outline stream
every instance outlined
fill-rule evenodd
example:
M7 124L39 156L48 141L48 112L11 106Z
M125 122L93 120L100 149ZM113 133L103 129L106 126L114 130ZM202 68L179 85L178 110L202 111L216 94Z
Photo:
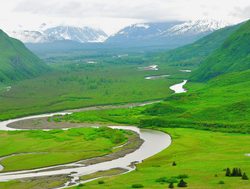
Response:
M135 164L140 163L144 160L160 152L170 146L171 142L171 137L167 134L159 131L148 129L141 129L137 127L133 126L110 126L110 128L115 129L123 129L133 131L139 134L140 138L144 141L140 148L133 152L128 154L123 157L109 161L94 164L85 166L85 165L77 163L78 162L73 163L60 165L37 169L11 172L4 173L0 173L0 182L33 177L48 176L59 175L63 174L68 175L72 178L71 182L65 183L65 186L62 188L70 186L68 184L80 184L77 181L80 176L86 175L100 171L103 171L115 168L122 168L127 170L127 172L131 171L135 169ZM46 114L32 116L21 118L14 119L0 122L0 130L17 130L19 129L9 128L8 124L18 121L22 120L54 116L55 115L62 115L74 112L72 111L61 112ZM176 93L187 92L183 87L187 82L185 79L182 83L171 86L170 89ZM142 106L148 103L144 103L142 104L138 104L138 106ZM0 164L0 170L4 168Z

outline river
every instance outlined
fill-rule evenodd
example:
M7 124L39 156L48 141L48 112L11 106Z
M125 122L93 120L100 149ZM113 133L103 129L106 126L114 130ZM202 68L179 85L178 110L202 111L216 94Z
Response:
M86 175L100 171L103 171L115 168L123 168L127 170L127 172L134 170L136 166L131 166L134 162L139 163L148 158L160 152L168 147L171 143L171 137L167 134L159 131L147 129L140 129L134 126L110 126L111 128L116 129L121 129L130 130L138 133L140 137L144 142L140 147L140 148L133 152L128 154L121 158L116 159L109 161L98 163L91 165L85 166L81 164L77 164L77 162L68 164L37 169L20 171L10 172L4 173L0 173L0 182L32 177L49 176L64 174L70 175L74 181L81 176ZM61 112L46 114L32 116L21 118L14 119L0 122L0 130L18 130L13 128L9 128L8 125L9 124L17 121L34 118L48 117L60 114L63 115L68 113L72 113L72 111L69 112L65 111L66 112ZM185 79L182 83L171 86L170 89L174 90L176 93L187 92L183 87L187 82ZM140 105L145 105L148 103L144 103ZM68 183L67 182L65 186L66 188Z

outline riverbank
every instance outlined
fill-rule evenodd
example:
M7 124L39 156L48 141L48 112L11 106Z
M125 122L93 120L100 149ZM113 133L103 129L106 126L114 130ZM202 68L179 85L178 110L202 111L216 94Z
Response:
M248 175L250 175L250 158L244 154L249 153L250 139L250 135L224 133L181 128L163 128L161 130L171 135L172 139L172 143L170 147L150 158L145 160L142 164L138 164L136 171L131 172L128 174L103 178L84 184L84 186L72 187L72 189L82 189L86 188L97 189L106 189L129 188L134 184L140 184L149 189L149 188L166 189L168 186L168 180L170 181L179 182L181 176L188 184L188 188L197 189L234 189L238 188L242 189L246 189L250 188L250 184L249 180L242 180L241 177L225 177L225 169L230 168L231 169L235 167L239 168ZM104 181L102 185L98 184L99 181ZM175 160L176 166L172 165ZM225 184L220 184L222 180ZM174 185L177 186L176 182Z

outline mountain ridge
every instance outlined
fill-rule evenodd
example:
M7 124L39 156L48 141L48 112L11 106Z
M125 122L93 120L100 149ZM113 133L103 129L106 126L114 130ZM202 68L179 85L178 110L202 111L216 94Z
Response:
M10 36L11 36L20 40L25 43L45 43L57 41L62 40L70 40L82 43L88 43L101 42L105 41L108 36L105 32L99 29L94 29L89 27L85 27L63 26L56 26L54 27L50 27L45 29L37 30L22 30L9 32Z

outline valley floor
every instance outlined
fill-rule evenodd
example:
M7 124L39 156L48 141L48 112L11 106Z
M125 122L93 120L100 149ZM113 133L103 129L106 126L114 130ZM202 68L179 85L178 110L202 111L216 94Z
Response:
M114 189L120 188L125 189L131 189L133 184L142 184L145 188L150 189L155 188L160 189L164 189L168 187L168 182L174 180L179 181L178 177L184 177L184 179L188 184L188 188L197 189L239 189L246 189L250 188L250 184L249 180L242 180L241 177L225 177L225 169L230 167L231 171L234 167L240 169L247 174L250 175L250 157L245 154L250 153L250 136L243 134L232 134L197 130L193 129L171 128L160 129L168 133L172 136L173 143L170 147L158 154L146 160L141 164L137 166L137 170L127 174L123 175L104 178L88 183L84 184L84 186L72 187L76 189L80 188L97 189L101 188ZM100 185L97 181L104 180L104 184ZM176 162L177 166L171 166L174 161ZM163 177L168 178L164 181Z

